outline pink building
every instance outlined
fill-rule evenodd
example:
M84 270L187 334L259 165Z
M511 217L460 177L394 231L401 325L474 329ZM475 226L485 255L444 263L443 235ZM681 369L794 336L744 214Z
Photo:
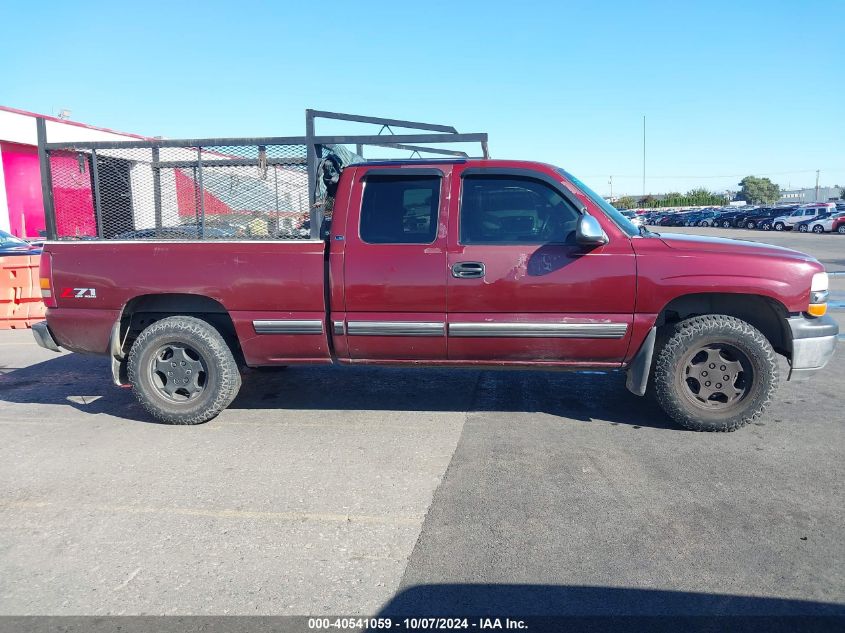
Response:
M19 237L37 238L45 228L37 144L36 119L42 118L46 120L47 137L50 142L79 141L115 141L147 138L142 136L120 132L24 111L0 105L0 229Z

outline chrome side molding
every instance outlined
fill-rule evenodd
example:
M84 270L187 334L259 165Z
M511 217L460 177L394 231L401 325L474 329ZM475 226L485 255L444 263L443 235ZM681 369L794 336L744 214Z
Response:
M387 321L347 321L347 332L349 336L409 336L438 337L445 336L446 330L446 323L438 322Z
M323 321L314 319L316 320L253 320L253 326L257 334L323 334Z
M616 339L623 338L626 334L628 325L623 323L540 323L449 323L449 336L456 337L498 337L521 338L579 338L602 339Z
M502 337L500 338L575 338L598 339L618 339L624 337L629 326L625 323L530 323L503 323L472 322L468 323L448 323L448 333L450 337L475 338ZM412 336L435 337L446 336L447 324L438 322L394 321L347 321L346 332L349 336ZM334 334L343 334L343 322L334 322Z

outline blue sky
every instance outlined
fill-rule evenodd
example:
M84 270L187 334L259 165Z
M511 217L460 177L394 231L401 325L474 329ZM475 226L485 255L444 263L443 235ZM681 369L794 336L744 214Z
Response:
M822 185L845 185L845 4L842 0L791 2L511 2L454 0L450 2L322 2L14 2L3 6L4 34L0 44L0 104L50 114L67 107L77 121L143 134L176 137L302 134L305 107L454 124L461 132L488 131L493 157L535 159L564 166L603 194L612 174L614 193L642 193L642 116L647 116L646 190L655 193L701 186L720 191L734 187L743 174L770 175L780 186L812 186L819 168ZM328 123L317 132L341 131Z

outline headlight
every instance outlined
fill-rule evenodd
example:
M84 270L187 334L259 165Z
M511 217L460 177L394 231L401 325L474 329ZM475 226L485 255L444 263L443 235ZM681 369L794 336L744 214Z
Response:
M807 313L818 318L826 313L829 293L829 281L827 272L815 273L812 279L810 293L810 299Z

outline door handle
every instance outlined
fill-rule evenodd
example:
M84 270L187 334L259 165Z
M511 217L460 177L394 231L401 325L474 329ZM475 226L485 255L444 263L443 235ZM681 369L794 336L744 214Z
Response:
M485 265L480 262L458 262L451 267L452 276L459 279L482 278L485 276Z

